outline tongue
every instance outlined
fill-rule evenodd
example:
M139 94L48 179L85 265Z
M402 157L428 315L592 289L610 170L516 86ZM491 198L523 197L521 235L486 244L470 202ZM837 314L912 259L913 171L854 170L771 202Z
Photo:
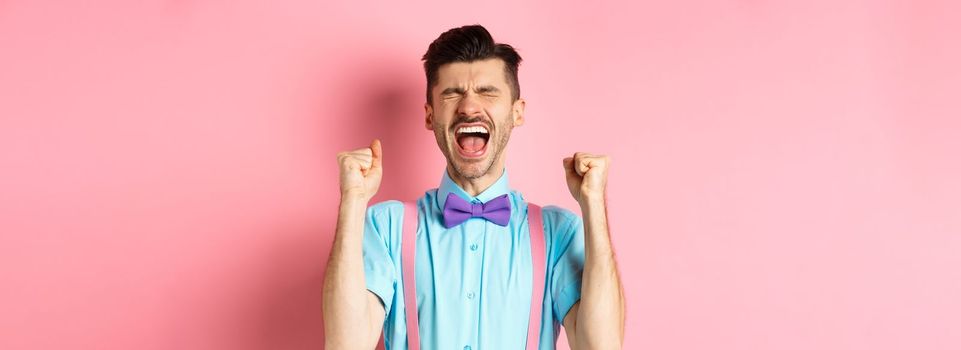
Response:
M461 148L469 152L475 152L479 151L484 148L486 144L486 140L484 138L475 136L465 136L458 139L458 142Z

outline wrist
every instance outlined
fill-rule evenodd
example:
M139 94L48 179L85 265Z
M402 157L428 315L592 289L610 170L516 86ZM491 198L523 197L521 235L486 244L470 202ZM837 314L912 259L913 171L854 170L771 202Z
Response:
M347 190L341 192L341 204L362 204L366 205L370 199L364 191L358 190Z
M582 210L582 211L590 209L603 208L606 204L606 196L602 193L597 194L589 195L586 194L581 197L579 202L578 202Z

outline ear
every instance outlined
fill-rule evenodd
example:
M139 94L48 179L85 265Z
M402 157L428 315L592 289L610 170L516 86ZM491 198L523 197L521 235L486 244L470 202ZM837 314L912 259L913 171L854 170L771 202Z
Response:
M425 126L427 130L433 130L432 122L433 116L433 109L430 103L426 103L424 104L425 114Z
M519 98L513 102L512 109L512 114L514 127L520 126L524 124L525 119L524 118L524 111L526 106L526 102L523 98Z

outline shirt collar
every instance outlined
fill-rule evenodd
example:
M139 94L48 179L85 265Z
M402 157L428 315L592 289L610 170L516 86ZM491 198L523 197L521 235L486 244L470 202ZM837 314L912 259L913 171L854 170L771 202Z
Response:
M486 202L492 199L505 194L509 192L508 178L506 168L498 180L496 180L493 184L476 196L471 196L451 179L446 169L438 189L437 200L438 209L443 210L448 194L452 193L469 202L476 202L474 201Z

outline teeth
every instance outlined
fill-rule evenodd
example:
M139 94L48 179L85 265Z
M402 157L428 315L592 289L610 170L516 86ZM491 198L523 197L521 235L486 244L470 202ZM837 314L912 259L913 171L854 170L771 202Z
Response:
M457 133L482 133L487 134L488 132L486 128L479 126L469 126L467 127L462 127L457 130Z

